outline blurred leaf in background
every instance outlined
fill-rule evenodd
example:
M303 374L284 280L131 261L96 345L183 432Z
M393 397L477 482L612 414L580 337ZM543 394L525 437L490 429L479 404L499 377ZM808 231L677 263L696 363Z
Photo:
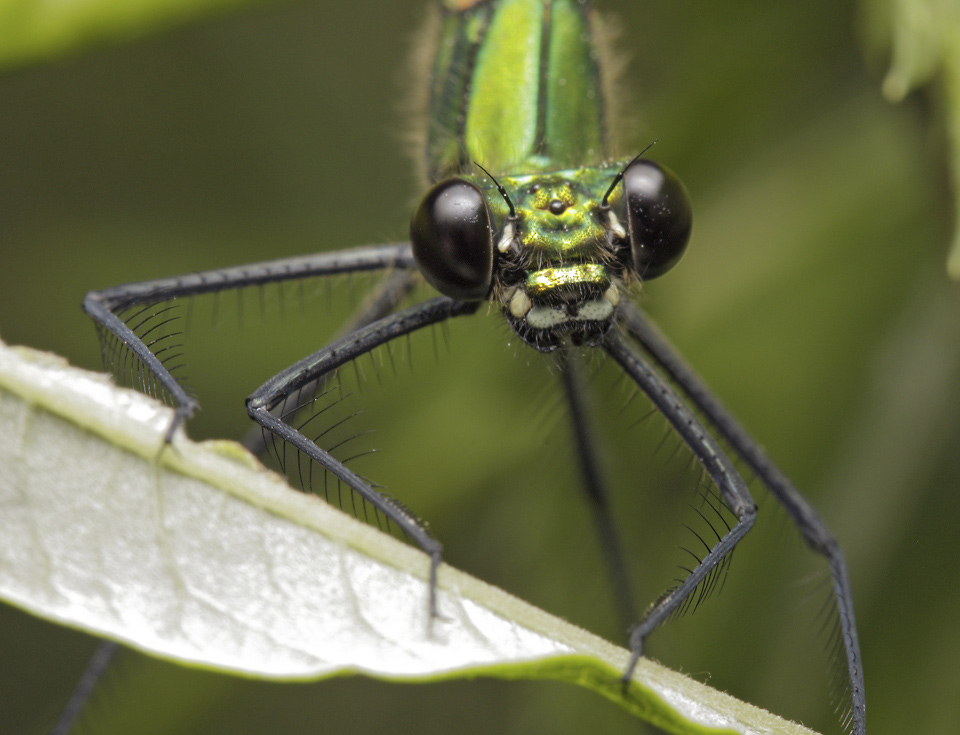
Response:
M55 59L107 43L128 42L166 28L241 6L252 4L253 0L64 0L58 2L44 2L40 0L0 0L0 66L13 67Z
M884 96L892 102L900 102L911 92L936 79L940 120L948 136L951 153L949 160L953 180L955 222L953 243L948 260L948 271L952 278L960 281L960 4L954 0L862 0L864 38L867 49L875 54L881 53L890 55L890 69L882 85Z
M644 290L643 303L726 403L819 508L845 547L851 568L864 660L871 731L953 733L960 718L960 599L949 582L960 552L954 521L960 514L960 298L942 268L953 212L947 152L949 70L951 3L870 3L861 9L832 0L651 3L597 0L617 29L625 58L629 151L658 136L657 157L681 176L695 200L696 230L684 264ZM425 18L426 0L264 3L196 24L158 23L162 34L73 54L89 32L64 35L47 52L17 50L4 34L32 3L0 4L0 58L12 60L0 83L0 332L6 341L55 351L84 367L101 364L95 332L78 308L85 291L125 282L305 252L402 239L417 190L404 138L409 126L402 104L418 81L396 71ZM414 354L420 388L391 395L391 422L380 433L405 459L398 472L455 564L616 641L621 640L582 502L572 487L544 480L544 465L558 453L535 433L505 448L501 407L540 390L543 365L515 347L493 318L476 318L435 365L429 347ZM636 732L636 721L592 695L550 683L482 681L403 686L356 678L305 685L264 684L191 671L127 654L92 707L86 727L96 733L327 732L476 732L583 731ZM651 638L650 655L735 695L826 732L836 732L806 571L805 551L774 504L761 499L761 523L737 552L724 593ZM241 436L246 427L243 399L268 376L322 344L334 327L307 314L237 325L236 303L225 298L216 319L198 298L189 373L203 388L203 413L188 427L192 437ZM0 612L0 732L40 733L49 725L97 643L4 607ZM636 435L603 432L624 534L642 544L637 567L651 578L677 564L677 544L650 544L650 525L673 526L669 486L639 491L625 459L637 453ZM928 7L943 39L933 93L914 93L893 107L883 98L882 62L869 70L859 43L864 36L875 50L897 38L908 8ZM48 53L53 63L25 66ZM469 415L469 437L457 429Z

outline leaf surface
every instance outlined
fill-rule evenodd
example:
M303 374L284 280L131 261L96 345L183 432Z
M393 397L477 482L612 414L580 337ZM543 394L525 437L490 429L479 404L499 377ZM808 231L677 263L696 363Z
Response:
M358 672L385 679L417 680L477 676L553 679L586 686L672 733L810 733L645 659L640 662L633 684L624 691L619 678L629 653L446 565L440 568L439 620L430 621L427 609L428 558L424 554L310 496L293 490L233 442L193 443L180 431L166 449L162 441L173 412L138 392L114 387L105 376L72 368L60 358L24 348L0 348L0 540L0 597L34 614L105 636L166 659L250 677L301 680Z

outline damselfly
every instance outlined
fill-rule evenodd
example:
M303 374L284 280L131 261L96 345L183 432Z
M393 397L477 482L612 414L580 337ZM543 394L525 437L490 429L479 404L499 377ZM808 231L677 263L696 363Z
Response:
M431 557L432 578L424 597L436 616L435 573L442 561L441 544L418 517L351 467L317 423L327 419L316 406L341 367L425 328L475 314L489 303L498 308L511 331L531 350L551 356L570 407L582 483L591 502L609 569L621 589L629 586L588 420L581 361L606 354L669 422L716 489L715 500L732 518L697 555L685 578L662 594L637 620L627 640L633 657L622 677L628 680L650 633L713 587L732 550L753 525L756 508L744 482L716 439L727 443L782 505L812 549L825 558L832 576L849 697L843 720L852 733L865 733L863 679L849 583L841 549L818 515L714 397L630 298L642 282L666 273L682 256L691 232L692 215L687 192L672 171L641 156L619 157L609 143L608 79L596 47L596 22L589 2L571 0L446 0L439 10L437 50L431 72L422 164L432 184L411 217L410 242L310 255L121 286L89 294L83 307L100 326L106 362L117 374L169 399L178 410L170 434L193 414L199 404L175 377L169 360L176 352L161 325L166 301L300 279L364 272L384 274L373 295L343 329L343 337L271 378L247 399L247 409L282 468L306 478L310 488L329 478L364 509L394 525ZM422 278L442 294L405 308L400 305ZM619 595L625 618L631 609L627 594Z

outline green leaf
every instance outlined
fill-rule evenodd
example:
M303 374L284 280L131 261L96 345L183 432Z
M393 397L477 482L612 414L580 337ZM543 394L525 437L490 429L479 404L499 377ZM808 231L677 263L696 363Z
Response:
M955 225L953 242L947 262L947 271L953 279L960 280L960 4L953 0L864 0L865 33L868 45L874 50L889 51L891 58L890 69L883 83L883 93L890 102L901 102L909 92L928 83L938 75L945 101L944 117L952 150L949 160L953 181Z
M0 345L0 540L0 597L33 614L109 637L164 659L245 676L285 680L306 680L356 672L391 680L432 680L483 675L511 679L552 679L586 686L659 727L674 733L811 733L644 659L626 691L619 680L629 653L444 564L439 575L441 619L430 621L427 611L426 555L287 485L234 442L193 443L178 431L170 448L163 445L172 410L134 391L114 387L104 375L77 370L55 355Z
M59 56L101 43L128 41L175 25L253 2L253 0L61 0L57 2L43 2L39 0L0 0L0 68Z

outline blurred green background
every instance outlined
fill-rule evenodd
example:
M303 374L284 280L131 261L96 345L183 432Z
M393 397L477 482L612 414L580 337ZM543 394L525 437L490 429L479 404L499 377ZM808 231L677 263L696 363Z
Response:
M834 0L647 3L604 0L626 61L627 152L659 137L656 156L682 176L694 199L697 223L688 255L675 272L648 287L643 303L729 406L819 508L847 550L860 628L871 732L955 733L960 719L960 600L955 589L960 548L960 290L943 272L951 215L940 99L919 93L893 108L880 95L884 59L864 60L854 8ZM78 306L86 291L125 282L318 250L403 239L418 189L407 148L405 100L415 82L401 65L425 16L425 0L275 3L0 75L0 335L6 341L56 351L82 367L100 368L97 336ZM583 508L573 492L551 495L535 435L490 453L482 442L447 449L442 436L466 414L471 437L498 435L512 396L538 389L542 365L517 349L497 347L506 337L491 315L475 333L454 333L448 356L414 376L429 392L403 391L392 405L396 433L417 436L418 451L397 472L416 485L414 506L444 541L451 562L620 642ZM244 681L159 663L128 653L98 695L81 730L90 733L526 732L638 732L643 726L591 693L550 683L484 681L406 685L351 678L304 685ZM650 654L713 685L826 732L836 732L809 598L792 558L807 556L772 503L760 502L771 523L737 554L724 594L652 638ZM0 733L44 733L97 645L94 639L4 607L0 609ZM197 362L208 374L192 437L242 435L244 396L285 364L320 346L331 328L288 317L284 329L219 325ZM657 493L629 493L631 477L622 479L638 523L659 523ZM637 447L607 431L605 451L613 466ZM663 562L649 546L639 567ZM789 536L779 557L762 551ZM663 563L677 563L673 541Z

